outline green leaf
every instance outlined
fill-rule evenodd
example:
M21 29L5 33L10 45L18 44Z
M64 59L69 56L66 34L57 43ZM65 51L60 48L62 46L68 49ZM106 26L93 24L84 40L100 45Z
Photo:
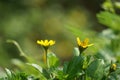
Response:
M48 67L57 67L59 64L59 60L55 54L51 52L47 53L47 58L48 62L47 60L48 64Z
M82 56L74 56L70 62L69 63L65 63L64 66L63 70L66 76L67 75L68 75L67 78L69 80L69 79L73 79L77 76L79 76L83 74L83 70L82 72L83 67L84 57Z
M10 70L6 68L6 70L5 68L7 76L5 78L1 78L0 80L28 80L28 75L27 75L24 73L14 73L10 71ZM34 80L34 79L33 78L33 80Z
M120 2L115 2L115 6L119 9L120 9Z
M109 11L104 11L100 12L98 15L97 13L97 17L100 23L105 25L105 26L109 27L114 30L116 31L120 31L120 26L119 28L120 22L120 16L116 14L108 12Z
M101 59L97 59L95 60L90 64L86 70L87 76L92 78L96 80L101 80L103 76L104 72L104 61Z
M91 62L93 61L93 57L89 55L87 56L85 56L84 59L83 65L83 69L86 69Z
M106 10L106 11L110 11L114 13L115 12L113 4L111 0L107 0L102 4L102 8Z
M5 68L7 76L10 77L12 76L12 73L9 69Z
M41 73L43 72L42 67L37 64L32 63L34 64L27 63L27 64L32 66L36 69Z

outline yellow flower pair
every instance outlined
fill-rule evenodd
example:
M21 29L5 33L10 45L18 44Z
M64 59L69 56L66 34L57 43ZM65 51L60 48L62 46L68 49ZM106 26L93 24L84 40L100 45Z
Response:
M42 41L44 40L37 40L37 44L39 44L44 47L48 47L51 46L55 44L55 41L53 40L48 40L50 41L46 40ZM94 44L88 44L89 40L87 37L83 42L78 38L80 37L77 37L77 42L78 46L80 46L84 48L86 48L93 45Z
M89 44L89 39L87 38L83 41L80 40L78 36L77 39L77 43L80 53L81 53L88 47L93 45L94 44ZM56 43L55 42L54 40L48 40L50 41L46 40L37 40L37 44L42 45L40 46L44 46L43 47L47 53L48 48Z
M37 44L41 45L41 47L42 45L45 50L45 61L44 59L45 63L47 63L47 52L49 47L55 44L55 41L53 40L48 40L50 41L46 40L37 40ZM87 47L94 45L92 44L88 44L89 40L90 39L86 39L82 42L79 38L78 36L77 39L77 43L81 54Z

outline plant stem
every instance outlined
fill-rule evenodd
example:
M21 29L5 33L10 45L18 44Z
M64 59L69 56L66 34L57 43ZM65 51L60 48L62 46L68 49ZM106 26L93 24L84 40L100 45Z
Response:
M47 54L48 54L48 49L45 49L45 56L46 62L45 62L47 66L48 69L49 66Z

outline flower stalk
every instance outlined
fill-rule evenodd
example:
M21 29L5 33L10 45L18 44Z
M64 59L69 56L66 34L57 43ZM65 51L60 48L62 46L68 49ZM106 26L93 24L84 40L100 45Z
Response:
M55 41L51 40L47 41L49 40L37 40L37 44L41 45L44 49L45 51L45 65L46 63L48 67L49 66L48 63L48 61L47 56L49 47L55 44Z

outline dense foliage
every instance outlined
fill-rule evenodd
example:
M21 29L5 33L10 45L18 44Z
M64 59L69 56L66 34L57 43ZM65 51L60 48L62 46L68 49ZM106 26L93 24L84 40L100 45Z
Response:
M105 26L108 27L99 34L95 35L95 34L96 33L89 30L84 31L86 32L82 32L82 30L79 30L75 28L71 27L72 25L66 26L66 24L62 25L66 28L71 31L74 35L75 36L80 36L80 38L78 37L76 41L72 41L75 43L77 43L77 47L75 47L71 58L69 61L65 61L62 63L61 59L56 56L56 53L52 53L54 52L50 50L50 47L55 45L57 42L53 40L37 40L37 44L41 46L41 49L43 49L43 56L39 58L41 58L41 60L37 60L32 56L27 54L22 50L20 46L16 41L12 40L7 40L8 43L11 43L15 45L18 49L20 53L20 57L24 58L22 59L24 60L17 59L13 59L12 62L17 68L15 67L14 71L10 70L9 68L5 68L6 75L1 78L0 79L1 80L119 80L120 78L120 31L120 26L119 28L120 22L120 16L118 11L120 7L120 3L116 1L114 2L111 1L113 0L106 0L103 4L102 6L104 10L97 14L97 18L99 22L100 23ZM83 38L87 36L89 36L89 38L93 37L94 41L92 43L94 44L89 43L89 39L87 37L86 39L82 41ZM98 47L97 45L101 45L103 47ZM81 38L82 36L82 39L79 39ZM61 45L64 46L66 45ZM95 54L90 54L93 53Z

